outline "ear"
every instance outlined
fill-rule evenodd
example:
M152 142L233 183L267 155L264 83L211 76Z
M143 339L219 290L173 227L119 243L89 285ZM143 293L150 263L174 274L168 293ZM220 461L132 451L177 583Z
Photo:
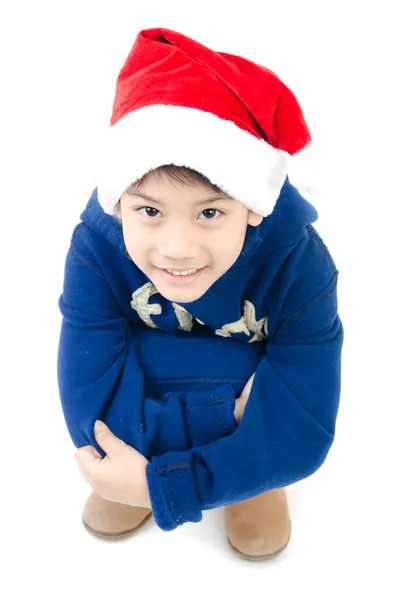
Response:
M248 224L252 226L258 226L262 222L264 217L250 210L249 209L248 220Z

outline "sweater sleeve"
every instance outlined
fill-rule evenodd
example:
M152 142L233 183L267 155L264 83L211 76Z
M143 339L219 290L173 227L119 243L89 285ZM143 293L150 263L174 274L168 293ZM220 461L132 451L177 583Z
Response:
M287 486L312 474L322 465L333 442L340 394L341 352L343 340L343 327L337 312L336 275L325 291L288 318L279 323L257 368L251 391L241 422L232 434L222 439L185 451L174 450L152 457L146 468L147 479L155 522L165 531L174 529L186 522L199 522L202 518L202 510L214 508L244 500L274 488Z
M103 449L98 446L93 431L95 419L104 420L115 435L149 458L158 452L172 449L184 450L231 433L237 426L234 416L235 397L231 384L220 385L210 393L202 393L195 399L193 391L184 398L173 392L165 393L159 398L145 397L145 383L131 324L123 315L105 277L93 259L82 254L72 241L66 257L63 290L58 303L62 315L57 364L58 385L62 409L69 433L76 448L92 444L103 457Z

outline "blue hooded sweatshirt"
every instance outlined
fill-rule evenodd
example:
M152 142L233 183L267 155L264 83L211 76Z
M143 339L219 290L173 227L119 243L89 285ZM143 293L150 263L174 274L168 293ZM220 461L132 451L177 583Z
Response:
M287 176L273 212L256 227L248 226L242 252L230 269L214 283L200 299L187 303L173 303L162 297L148 278L128 256L120 224L101 209L95 188L75 228L66 257L63 290L58 302L62 317L58 354L57 373L62 409L71 438L77 448L91 444L104 456L94 437L93 428L96 418L105 421L113 433L148 458L146 473L154 520L166 532L188 522L200 522L203 510L238 502L275 488L287 486L314 473L322 465L333 442L340 394L343 329L337 308L337 269L327 248L311 224L317 219L317 211L290 183ZM257 373L240 424L234 417L235 402L253 373Z

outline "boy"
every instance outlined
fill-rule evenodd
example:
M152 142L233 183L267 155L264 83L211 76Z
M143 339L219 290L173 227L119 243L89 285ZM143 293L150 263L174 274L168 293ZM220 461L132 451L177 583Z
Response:
M311 225L318 217L315 209L289 180L295 161L303 159L312 140L295 96L272 72L241 57L215 52L174 31L157 28L140 31L118 77L109 134L99 181L73 234L66 260L64 288L58 304L63 316L58 355L58 380L63 411L82 474L94 489L86 504L82 521L90 532L109 539L133 533L151 516L164 531L202 519L202 510L224 506L227 538L232 549L245 559L262 560L278 554L288 544L291 529L285 487L314 473L324 461L333 442L340 394L340 369L343 329L337 310L337 269L324 243ZM103 431L93 432L96 421Z

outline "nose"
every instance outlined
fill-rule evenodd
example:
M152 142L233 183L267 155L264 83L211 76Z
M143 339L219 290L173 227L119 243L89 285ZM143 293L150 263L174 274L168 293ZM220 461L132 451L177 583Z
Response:
M158 254L162 257L163 262L168 259L174 263L178 261L187 261L197 257L197 247L191 230L183 224L166 226L159 236L158 243Z

